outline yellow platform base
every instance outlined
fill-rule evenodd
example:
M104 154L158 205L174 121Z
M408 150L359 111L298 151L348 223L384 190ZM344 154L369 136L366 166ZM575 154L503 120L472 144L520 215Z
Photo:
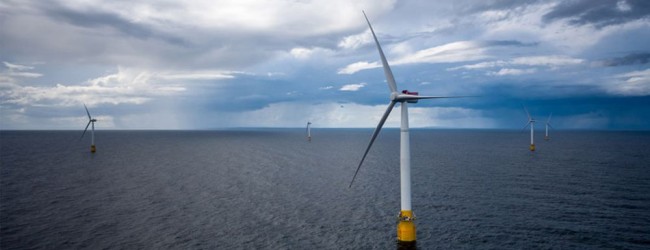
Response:
M91 145L90 151L92 152L90 153L95 153L96 151L96 146L95 145Z
M412 211L408 210L402 210L399 215L398 219L397 232L397 238L399 246L415 246L416 238L416 227L414 222L415 218Z
M533 144L531 144L529 148L531 152L532 151L535 151L535 145Z

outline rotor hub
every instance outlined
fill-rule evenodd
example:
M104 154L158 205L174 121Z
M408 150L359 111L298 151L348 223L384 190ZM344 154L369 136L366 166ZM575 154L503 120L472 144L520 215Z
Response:
M399 93L397 92L392 92L390 96L390 100L392 101L396 101L398 98Z

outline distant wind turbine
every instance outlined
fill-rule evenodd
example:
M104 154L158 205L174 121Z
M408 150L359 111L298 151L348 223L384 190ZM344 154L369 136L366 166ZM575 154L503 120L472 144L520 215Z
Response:
M535 151L534 138L534 126L535 120L530 114L524 105L524 108L528 117L528 121L524 129L529 126L530 126L530 145L529 147L530 151Z
M94 124L97 120L92 118L85 104L84 103L84 107L87 113L89 120L89 121L82 134L80 140L84 136L89 126L92 124L91 137L91 153L95 153L96 151L95 141L94 132L95 129Z
M310 143L311 141L311 129L310 125L313 123L309 122L308 121L306 128L307 135L307 139Z
M549 133L548 135L549 127L552 128L553 128L550 123L551 117L552 117L552 113L551 113L548 118L545 125L546 125L545 128L545 140L550 140Z
M373 29L364 11L364 16L370 29L377 47L389 88L391 92L390 97L390 101L386 110L373 133L370 141L357 168L350 184L351 187L372 145L385 122L396 103L401 103L401 123L400 156L401 210L398 217L399 221L397 228L397 238L400 246L415 246L416 240L416 230L414 222L415 217L412 211L411 202L411 189L410 156L409 128L407 103L416 103L420 99L449 98L455 97L435 96L419 96L417 92L410 92L406 90L398 92L394 77Z

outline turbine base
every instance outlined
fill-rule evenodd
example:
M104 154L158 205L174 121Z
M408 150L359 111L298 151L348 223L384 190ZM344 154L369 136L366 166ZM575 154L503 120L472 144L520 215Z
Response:
M310 143L311 141L311 136L307 137L307 139Z
M532 151L535 151L535 144L531 144L529 148L531 152Z
M96 146L95 145L91 145L90 150L91 153L95 153L96 151Z
M401 210L398 217L397 234L397 241L399 249L414 249L416 245L416 227L414 222L415 218L411 210Z
M547 136L545 136L544 139L545 140L547 141L551 139Z

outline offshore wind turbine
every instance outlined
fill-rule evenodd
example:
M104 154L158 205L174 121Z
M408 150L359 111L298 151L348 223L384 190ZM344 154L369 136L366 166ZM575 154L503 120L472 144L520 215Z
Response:
M91 153L95 153L96 151L95 141L94 132L95 129L94 124L97 120L91 117L91 116L85 104L84 103L84 107L87 113L89 120L89 121L82 134L80 140L84 136L89 126L92 124L91 137L91 145L90 149Z
M310 126L312 123L308 121L306 128L307 135L307 139L310 143L311 141L311 128Z
M550 123L551 117L552 117L552 113L551 113L548 118L545 125L546 125L545 128L545 138L543 138L547 141L551 139L550 138L548 134L549 128L549 127L553 128Z
M397 239L400 246L416 246L416 228L414 223L415 217L412 210L411 193L410 152L408 110L408 103L416 103L421 99L448 98L453 98L455 97L433 96L419 96L417 92L410 92L406 90L398 92L394 77L387 61L372 27L364 11L363 13L372 34L381 59L384 72L390 91L390 101L387 108L373 133L370 141L356 170L349 187L351 187L373 143L393 108L399 102L401 106L400 147L400 181L401 209L398 216L397 235Z
M530 145L529 147L530 151L535 151L534 138L534 126L535 120L530 114L524 105L524 108L528 117L528 121L524 129L529 126L530 126Z

